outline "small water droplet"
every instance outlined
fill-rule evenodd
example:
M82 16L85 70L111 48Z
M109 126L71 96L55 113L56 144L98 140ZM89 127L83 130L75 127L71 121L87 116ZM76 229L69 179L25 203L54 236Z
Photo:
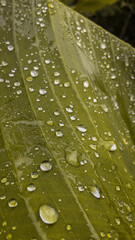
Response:
M44 89L39 89L40 96L41 95L45 95L47 91Z
M101 237L105 237L105 233L103 231L101 232L100 233Z
M104 141L104 143L103 144L106 149L110 151L115 151L117 148L116 143L115 145L114 141Z
M12 235L11 234L7 234L6 239L8 240L12 240Z
M50 59L46 59L45 62L47 64L49 64L50 63Z
M70 87L70 82L65 82L64 85L66 88Z
M52 164L50 162L46 162L44 161L40 164L40 168L41 170L46 172L51 170L52 168Z
M58 218L58 214L56 210L52 207L50 205L44 204L46 205L41 206L39 210L39 213L41 220L47 224L55 224L53 223L57 222Z
M104 104L100 105L100 106L104 111L105 112L107 113L108 111L108 109L106 105Z
M89 87L89 81L84 81L83 84L84 87L87 88Z
M55 123L51 120L49 120L46 122L49 126L53 126L54 124Z
M101 196L100 192L101 192L99 187L95 186L89 186L88 188L94 197L99 198L97 199L101 198Z
M14 208L18 205L17 201L15 199L11 199L8 203L9 207Z
M75 127L81 132L85 133L87 130L85 126L83 125L79 125Z
M66 107L66 111L70 113L74 112L72 111L74 110L70 107Z
M57 130L56 132L56 136L59 137L63 137L63 132L61 130Z
M32 192L36 190L36 186L32 183L27 186L27 190L30 192Z
M69 232L72 228L72 227L69 223L66 227L66 228Z
M57 80L54 80L54 84L56 85L60 84L60 80L59 79L55 79Z
M27 78L26 76L26 81L28 82L32 82L33 80L32 76L28 76Z
M91 149L96 150L97 150L97 146L95 144L91 144L89 145Z
M54 71L54 75L55 77L60 76L60 74L57 70L55 73Z
M11 51L15 48L11 45L8 45L7 47L9 51Z
M1 181L1 183L6 183L7 182L7 178L2 178Z
M6 0L1 0L1 6L4 7L8 4L7 3Z
M81 186L78 186L78 190L81 192L85 191L84 190L84 186L83 185L79 185Z
M116 185L116 190L119 191L120 191L120 186L118 185Z
M101 46L102 49L106 49L106 44L102 42L100 46Z
M31 175L32 180L33 179L37 179L38 177L38 173L36 172L32 172Z
M38 72L35 70L33 70L30 72L32 77L37 77L38 76Z

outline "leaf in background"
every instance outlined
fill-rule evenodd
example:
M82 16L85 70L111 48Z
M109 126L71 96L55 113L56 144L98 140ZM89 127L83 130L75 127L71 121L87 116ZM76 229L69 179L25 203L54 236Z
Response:
M69 6L70 6L74 5L74 9L77 11L82 13L87 12L95 13L98 10L102 8L106 5L110 5L115 3L118 0L82 0L84 1L80 0L77 1L73 0L62 0L60 1L64 3Z
M57 1L49 2L43 0L39 1L18 0L8 1L2 0L0 11L0 123L1 130L0 135L0 222L0 239L15 240L67 240L76 239L80 240L95 239L122 239L130 240L135 238L135 213L134 209L135 203L135 169L134 152L135 148L134 123L134 75L135 53L134 49L96 25Z

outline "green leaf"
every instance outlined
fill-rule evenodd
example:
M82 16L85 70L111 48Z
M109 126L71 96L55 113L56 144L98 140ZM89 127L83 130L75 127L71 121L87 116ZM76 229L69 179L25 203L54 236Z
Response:
M0 125L0 206L0 238L10 240L64 240L109 239L130 240L135 238L135 213L134 209L135 203L135 165L134 155L135 148L134 121L134 101L135 79L134 75L135 51L132 47L118 39L82 16L55 0L51 2L34 0L18 0L9 1L1 0L0 15Z

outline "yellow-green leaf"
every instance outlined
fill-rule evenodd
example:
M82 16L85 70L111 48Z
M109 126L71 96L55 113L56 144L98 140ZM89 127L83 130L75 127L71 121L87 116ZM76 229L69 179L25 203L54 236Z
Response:
M1 0L0 13L0 239L13 240L90 240L109 239L128 240L135 239L135 186L135 146L134 123L135 101L134 97L135 87L134 67L135 63L135 50L130 46L56 0L52 1L38 0Z

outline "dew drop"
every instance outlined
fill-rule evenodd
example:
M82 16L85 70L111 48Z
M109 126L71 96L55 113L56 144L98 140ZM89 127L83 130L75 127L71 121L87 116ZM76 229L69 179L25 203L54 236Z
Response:
M112 152L116 150L117 148L116 143L115 145L114 141L104 141L104 143L103 144L106 149Z
M12 240L12 235L11 234L7 234L6 237L7 240Z
M57 70L55 73L54 71L54 75L55 77L60 76L60 74Z
M37 77L38 76L38 72L35 70L33 70L30 72L32 77Z
M54 80L54 84L56 85L60 84L60 80L59 79L55 79L57 80Z
M41 206L39 210L39 213L41 220L47 224L53 224L57 222L58 218L58 214L56 210L52 207L50 205L44 204L46 205Z
M70 107L66 107L66 111L69 113L72 113L73 111L74 110Z
M63 137L63 132L61 130L57 130L56 132L56 136L59 137Z
M44 161L40 164L40 168L41 170L46 172L51 170L52 168L52 164L50 162L46 162Z
M118 185L116 185L116 190L119 191L120 191L120 186Z
M84 186L80 185L79 187L78 185L78 190L81 192L85 191L84 190Z
M100 198L101 198L100 192L100 188L96 186L90 186L88 187L90 191L93 196L99 199Z
M11 45L7 45L9 46L7 47L9 51L11 51L15 48Z
M37 179L38 177L38 173L36 172L32 172L31 175L32 180L33 179Z
M101 45L100 45L102 49L106 49L106 44L105 43L101 43Z
M83 125L79 125L75 127L81 132L85 133L87 130L85 126Z
M49 126L53 126L54 124L55 123L51 120L49 120L46 122Z
M44 89L39 89L40 96L41 95L45 95L47 91Z
M17 201L15 199L11 199L8 203L9 207L14 208L18 205Z
M36 190L36 186L32 183L27 186L27 190L30 192L32 192Z
M65 82L64 85L66 88L70 87L70 82Z
M68 224L66 227L66 228L69 232L72 228L72 226Z
M84 81L83 84L84 87L87 88L89 87L89 81Z
M50 63L50 59L46 59L45 62L47 64L49 64Z
M32 76L28 76L27 78L26 76L26 81L28 82L32 82L33 80Z

